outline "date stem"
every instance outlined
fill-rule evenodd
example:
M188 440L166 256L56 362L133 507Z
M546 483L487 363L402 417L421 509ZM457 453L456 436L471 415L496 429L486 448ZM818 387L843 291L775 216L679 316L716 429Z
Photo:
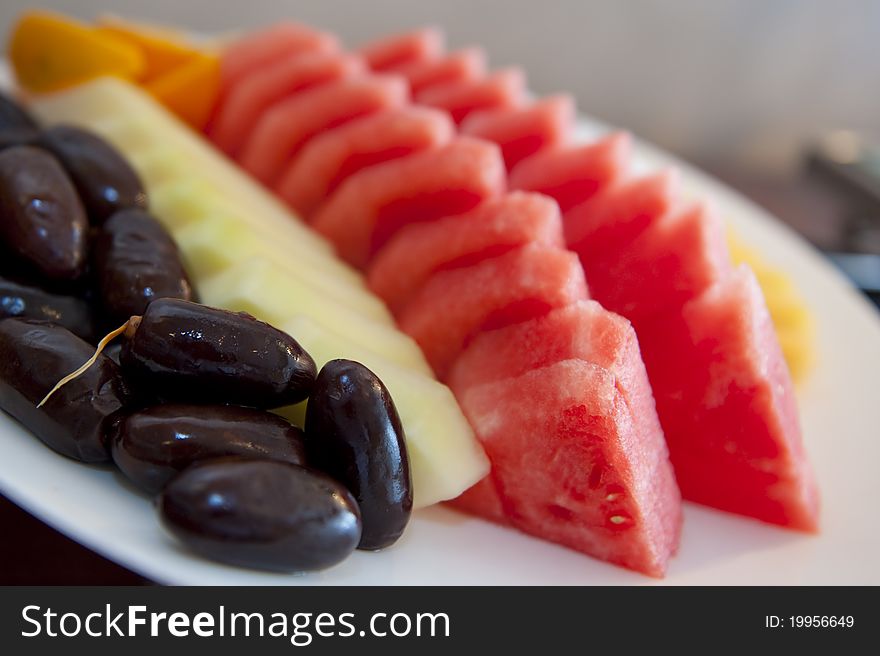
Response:
M82 365L77 369L64 377L56 384L40 402L36 408L41 408L56 392L66 384L80 376L84 373L95 363L102 352L111 341L120 335L124 334L126 338L131 338L135 332L141 320L141 316L133 316L118 328L112 331L103 337L97 345L95 353Z

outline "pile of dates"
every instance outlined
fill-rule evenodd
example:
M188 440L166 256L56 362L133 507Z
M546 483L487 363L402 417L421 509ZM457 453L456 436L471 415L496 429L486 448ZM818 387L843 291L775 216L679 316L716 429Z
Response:
M193 550L225 563L278 571L310 571L335 565L356 549L376 550L391 545L402 535L412 510L412 490L403 430L390 395L380 380L362 364L346 360L331 360L318 372L314 360L291 336L250 316L199 305L176 244L160 222L150 215L144 185L120 153L98 136L68 125L43 129L11 98L0 96L0 407L56 452L85 463L113 462L132 484L155 498L163 526ZM123 345L98 353L92 365L56 389L56 385L94 356L98 336L117 326ZM307 400L304 428L300 429L269 410Z

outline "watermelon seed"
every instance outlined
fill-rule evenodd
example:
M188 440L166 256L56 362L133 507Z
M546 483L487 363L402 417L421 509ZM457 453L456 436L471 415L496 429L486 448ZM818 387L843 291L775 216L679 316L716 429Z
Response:
M614 515L616 516L611 516L610 519L611 523L616 524L614 525L619 525L625 522L626 518L622 516L618 515Z
M606 496L606 501L611 502L615 501L616 500L621 496L620 493L611 493Z

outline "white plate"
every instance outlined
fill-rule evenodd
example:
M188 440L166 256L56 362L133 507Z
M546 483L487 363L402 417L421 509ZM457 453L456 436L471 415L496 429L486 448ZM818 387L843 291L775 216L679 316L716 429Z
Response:
M822 534L813 538L689 504L685 508L685 525L680 552L671 564L665 584L880 584L880 529L876 504L880 494L880 317L862 297L805 242L753 204L703 174L646 145L637 144L638 165L646 169L673 164L684 170L684 181L692 194L713 199L744 239L792 274L818 319L818 366L798 392L807 449L816 469L823 496ZM381 585L580 584L649 584L658 582L551 544L437 506L417 513L402 541L383 553L357 553L340 565L322 573L296 576L268 574L223 566L190 555L161 530L150 501L136 493L110 468L83 466L55 454L7 416L0 413L0 491L34 515L93 550L157 582L173 584L377 584ZM582 137L596 137L608 128L585 117L581 122Z

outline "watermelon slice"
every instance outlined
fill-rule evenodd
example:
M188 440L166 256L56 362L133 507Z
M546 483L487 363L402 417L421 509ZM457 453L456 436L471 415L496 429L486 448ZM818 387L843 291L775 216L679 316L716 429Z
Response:
M564 248L561 219L556 203L543 195L515 192L485 202L470 212L425 223L418 223L407 226L395 235L377 254L368 271L368 282L373 291L382 298L393 312L399 312L403 307L432 274L439 270L469 266L527 244L534 244Z
M253 72L230 88L216 111L216 116L208 132L209 136L221 150L232 156L236 156L262 113L277 102L288 96L326 82L347 78L366 70L363 61L356 57L334 52L316 52L287 58Z
M432 86L441 84L471 82L483 78L487 71L487 58L484 50L480 48L465 48L440 58L412 61L393 67L390 71L403 76L407 79L413 94L420 92Z
M401 34L395 35L367 44L360 49L359 53L367 62L372 69L379 71L395 68L408 63L433 60L441 56L445 48L445 41L443 33L439 30L434 28L425 28Z
M494 109L473 112L461 124L461 133L490 140L500 145L508 170L512 170L521 161L543 150L565 144L571 138L575 111L574 100L569 96L554 96L546 98L524 107Z
M233 267L240 262L252 258L261 259L278 266L278 273L286 278L294 278L320 292L310 297L319 296L375 320L394 325L393 320L387 308L381 300L362 286L350 283L347 279L334 274L339 270L322 258L316 258L308 248L293 249L290 245L254 230L235 215L221 209L218 213L195 217L181 224L174 223L175 213L163 212L160 219L167 227L185 255L187 270L196 280L202 280ZM297 295L297 300L303 303L307 293ZM150 205L157 212L166 207Z
M660 432L642 435L620 389L617 377L602 367L579 360L566 360L513 377L454 391L493 465L489 476L497 491L507 520L520 530L652 576L663 576L667 561L677 548L681 521L679 494Z
M228 45L224 50L221 65L221 93L225 93L241 80L268 65L291 56L312 52L331 52L339 50L339 42L335 36L295 22L283 21L264 29L254 31Z
M355 119L381 110L405 105L408 100L408 91L405 81L395 76L379 75L367 75L331 82L298 94L275 104L260 117L242 150L239 163L255 177L270 186L276 182L291 159L308 140L316 135Z
M797 410L790 377L759 287L751 271L743 266L680 309L640 322L637 327L660 416L683 496L696 502L798 530L816 531L818 526L818 490L802 445Z
M635 331L626 319L605 309L596 301L582 301L553 311L541 317L477 335L456 361L449 374L449 386L456 391L517 376L567 360L579 360L599 366L615 377L617 387L631 413L636 433L643 440L662 443L664 439L646 369L642 359ZM480 502L491 515L495 505L486 489L476 489L465 502L473 510Z
M585 202L564 213L564 228L567 245L585 260L611 251L632 240L665 213L671 210L678 201L679 179L677 171L668 170L648 176L621 181L606 188Z
M693 204L662 215L639 236L617 248L610 248L601 252L595 248L580 258L593 294L606 308L624 315L632 321L637 321L659 312L682 306L685 302L697 296L729 273L731 266L720 218L705 204Z
M551 196L558 202L563 213L591 198L595 193L609 184L624 177L629 166L632 143L629 135L625 133L615 133L593 143L558 149L548 149L522 162L511 171L509 181L511 189L519 189L539 192Z
M525 77L521 70L512 68L499 71L483 79L472 81L461 81L435 85L423 90L414 97L418 103L443 109L449 112L457 124L461 123L470 113L478 110L517 107L525 102Z
M499 328L543 315L551 310L588 298L588 292L582 269L573 253L557 248L529 245L471 266L435 273L399 314L400 328L416 340L439 379L444 380L450 366L471 339L481 331Z
M653 441L663 441L663 435L657 415L646 370L641 358L638 341L630 323L618 315L607 311L595 301L582 301L553 311L542 317L478 335L456 361L450 372L449 383L451 388L461 390L520 375L567 360L579 360L600 366L616 377L617 385L633 418L636 433ZM488 477L468 490L466 494L451 503L458 508L483 516L492 521L506 523L506 517L500 509L502 500Z
M455 131L453 123L444 112L422 107L408 106L384 111L359 119L315 137L304 147L287 168L276 188L277 194L302 216L308 218L325 197L350 176L362 169L423 150L440 146L451 141Z
M499 149L494 143L459 136L445 146L373 166L349 177L328 199L312 217L312 227L332 241L341 257L362 270L377 250L402 227L410 223L432 220L466 212L484 200L500 194L505 187L505 170Z

